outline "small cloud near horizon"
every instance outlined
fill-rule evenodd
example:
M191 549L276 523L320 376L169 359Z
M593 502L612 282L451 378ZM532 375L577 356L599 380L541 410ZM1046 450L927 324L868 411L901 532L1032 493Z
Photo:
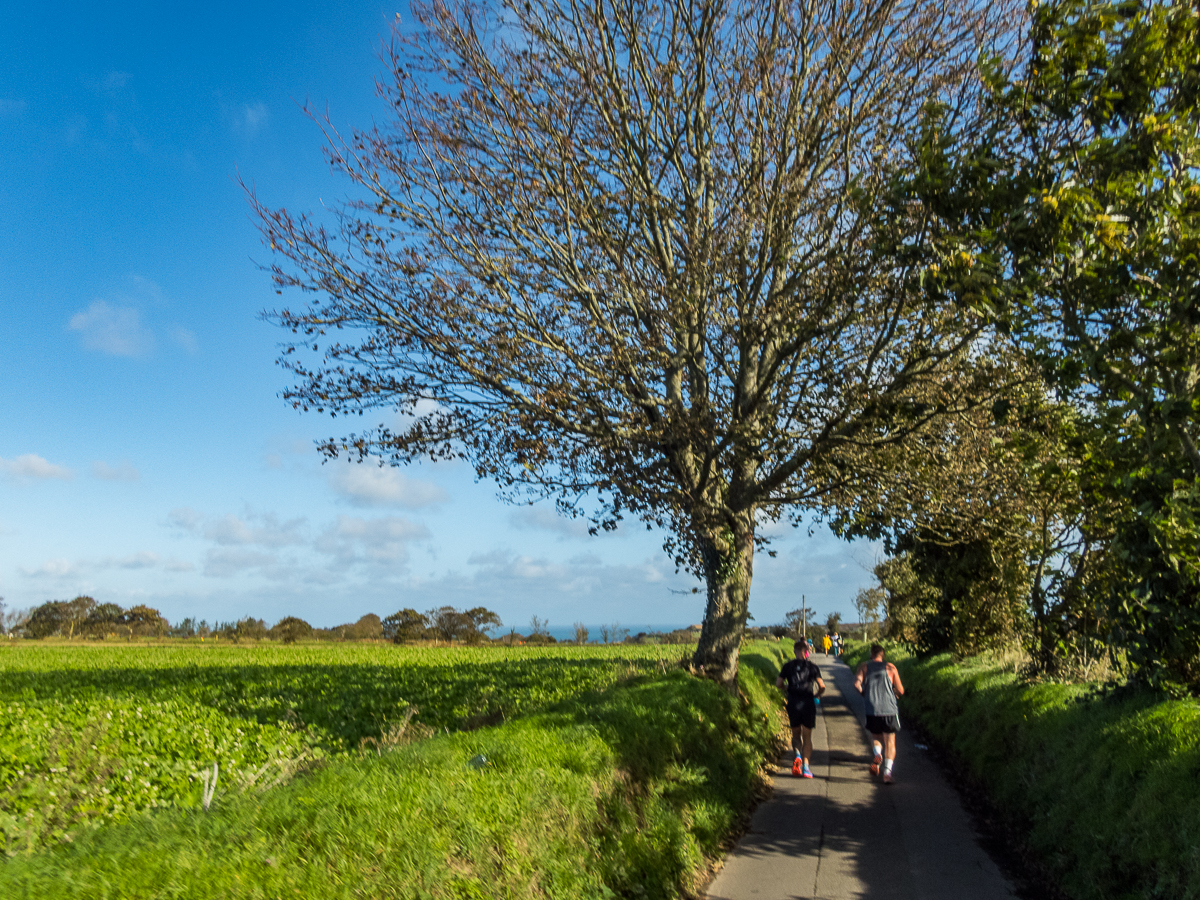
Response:
M208 549L206 555L203 573L206 577L226 578L250 570L260 570L270 568L277 563L276 555L255 551L224 547Z
M68 481L74 479L74 472L69 468L51 463L39 455L30 453L22 455L10 460L0 458L0 471L12 479L19 480L43 480L54 479Z
M139 570L161 569L172 572L192 571L195 567L192 563L176 559L163 560L158 554L148 551L141 551L120 557L106 557L98 559L69 561L63 558L50 559L35 568L20 567L19 570L26 578L61 580L114 569Z
M25 576L31 578L42 578L59 579L77 576L81 573L81 567L76 563L71 563L65 559L59 558L45 561L35 569L28 569L24 567L19 567L19 571Z

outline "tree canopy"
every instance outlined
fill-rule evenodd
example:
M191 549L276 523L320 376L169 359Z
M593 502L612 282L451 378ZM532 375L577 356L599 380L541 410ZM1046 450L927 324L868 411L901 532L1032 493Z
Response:
M904 180L907 202L928 211L938 237L930 245L927 285L991 315L1038 366L1046 384L1069 409L1043 437L1036 490L1061 499L1058 528L1070 539L1057 551L1063 577L1047 577L1045 541L1030 585L1044 662L1088 616L1087 594L1102 596L1110 646L1121 647L1139 679L1172 690L1200 691L1200 334L1200 26L1194 5L1169 2L1060 0L1035 6L1029 57L1014 77L992 72L988 126L969 133L954 129L955 111L932 107L918 161ZM1045 604L1047 591L1057 593L1057 603Z
M564 0L560 2L414 3L415 28L395 31L379 88L392 119L343 139L326 119L329 161L361 191L337 210L335 224L255 203L278 289L297 288L311 300L268 315L297 336L280 359L296 378L286 395L297 407L342 415L396 408L406 423L332 438L320 446L326 456L378 457L399 466L422 457L462 457L514 499L552 496L565 514L588 514L596 528L611 528L627 514L665 528L673 558L707 581L706 613L695 662L729 684L735 679L760 521L801 515L851 491L871 454L900 442L967 400L957 389L971 369L970 351L988 323L970 307L932 301L913 265L879 248L922 241L922 217L889 209L885 195L891 173L907 164L925 104L971 109L976 99L975 63L981 51L1007 52L1013 20L1010 5L871 0L834 4L721 0Z

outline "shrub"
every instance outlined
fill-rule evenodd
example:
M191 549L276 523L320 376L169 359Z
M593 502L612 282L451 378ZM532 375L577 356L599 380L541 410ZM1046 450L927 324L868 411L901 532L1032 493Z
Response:
M407 641L419 640L425 636L429 623L426 616L410 608L405 608L389 616L381 622L381 636L396 643Z
M1118 692L1105 696L1092 685L1021 682L1019 659L990 654L955 663L948 654L920 660L889 652L900 668L907 691L901 710L917 720L989 794L999 808L1027 834L1030 847L1059 879L1068 896L1088 900L1115 897L1170 897L1187 900L1200 897L1200 702L1167 700L1150 692Z
M312 626L302 619L290 616L281 620L270 629L269 636L284 643L291 643L311 637L313 630Z

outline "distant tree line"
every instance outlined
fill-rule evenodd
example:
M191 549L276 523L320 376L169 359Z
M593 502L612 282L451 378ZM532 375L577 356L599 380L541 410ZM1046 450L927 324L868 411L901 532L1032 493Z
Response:
M169 623L156 609L143 605L136 605L127 609L112 603L99 603L91 596L81 595L69 601L50 601L32 609L19 623L14 624L13 628L25 636L37 639L55 636L70 638L88 638L121 637L131 639L136 636L164 636L169 629Z
M372 612L355 621L321 629L298 617L288 615L272 625L251 615L232 621L207 620L188 617L173 625L157 610L141 605L126 609L112 603L99 603L91 596L80 596L68 601L52 600L27 611L7 611L0 597L0 625L9 636L33 639L57 638L90 640L144 637L224 640L232 643L267 640L289 643L304 641L386 641L402 643L426 641L474 645L492 642L506 644L546 644L558 642L548 631L548 619L532 617L527 635L510 628L508 633L495 637L491 634L504 625L497 613L482 606L461 610L446 604L423 612L406 607L382 619ZM633 636L618 623L599 626L599 641L589 641L589 628L579 623L574 624L574 643L695 643L699 633L689 629L667 632L640 632Z
M422 612L406 607L384 618L370 612L356 621L327 628L315 627L300 617L288 616L271 625L253 615L230 621L185 618L173 625L157 610L140 604L127 609L82 595L68 601L49 601L30 610L8 610L0 597L0 633L31 639L58 638L87 640L144 637L223 640L232 643L269 640L284 643L303 641L387 641L395 643L430 642L469 644L541 645L559 642L549 632L549 620L533 615L526 634L512 628L505 634L493 635L503 624L497 613L482 606L462 610L446 605ZM594 635L588 627L576 621L570 644L695 644L699 638L699 626L665 631L631 631L617 623L597 626ZM816 624L814 610L806 608L787 613L782 624L747 628L747 638L783 638L805 633L812 639L841 628L840 613L830 613L823 627ZM864 624L845 627L881 630L885 593L879 587L861 592L856 602Z

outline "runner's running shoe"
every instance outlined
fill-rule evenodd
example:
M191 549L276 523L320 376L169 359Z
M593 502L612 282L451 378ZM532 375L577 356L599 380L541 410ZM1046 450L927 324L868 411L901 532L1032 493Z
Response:
M814 777L808 764L804 762L802 769L802 777L810 779Z
M870 773L874 776L879 774L881 765L883 761L882 753L876 752L869 767Z
M792 770L792 774L795 776L800 776L803 768L802 759L800 756L796 756L793 763Z
M894 784L894 780L892 774L889 772L885 772L883 776L883 784L888 785Z

